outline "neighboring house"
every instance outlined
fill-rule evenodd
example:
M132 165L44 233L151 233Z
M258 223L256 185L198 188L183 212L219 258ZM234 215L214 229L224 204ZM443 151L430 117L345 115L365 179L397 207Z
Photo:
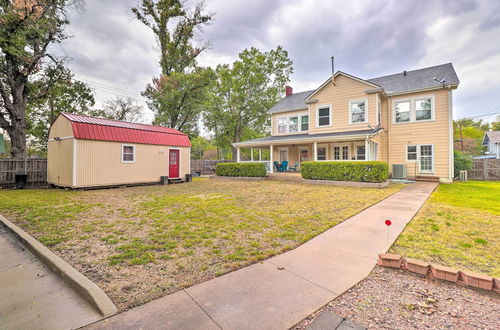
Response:
M493 158L500 159L500 131L487 131L484 136L482 145L486 147L487 148L486 152L487 156L482 158Z
M343 72L337 72L320 86L314 90L294 94L291 87L287 87L285 97L269 110L272 126L271 136L233 144L238 150L237 156L239 161L239 148L271 148L271 163L275 161L282 162L286 160L291 164L309 160L376 160L388 162L391 166L397 164L405 165L408 178L438 179L443 182L452 182L453 171L452 91L458 87L459 80L451 63L374 78L365 80ZM272 171L274 167L267 166Z
M186 174L190 174L190 150L191 144L187 135L174 129L150 125L133 123L66 113L61 113L52 124L49 134L48 149L48 183L58 186L77 188L152 183L157 183L161 181L161 176L172 178L184 179Z

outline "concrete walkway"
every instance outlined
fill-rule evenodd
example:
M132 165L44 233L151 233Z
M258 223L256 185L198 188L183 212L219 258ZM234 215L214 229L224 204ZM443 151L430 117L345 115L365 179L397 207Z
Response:
M0 329L70 329L80 327L100 319L101 315L59 277L46 267L0 226Z
M295 249L283 254L178 292L92 325L90 329L234 329L288 329L344 292L368 275L376 263L378 254L386 251L392 244L438 184L421 182L409 185L397 193L365 210ZM393 224L387 237L387 229L384 223L385 219L391 219Z

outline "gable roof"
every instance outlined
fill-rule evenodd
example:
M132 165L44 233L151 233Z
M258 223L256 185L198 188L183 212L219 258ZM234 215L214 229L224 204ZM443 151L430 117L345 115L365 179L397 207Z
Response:
M342 75L382 90L387 95L394 95L420 91L421 90L442 88L443 84L440 82L443 78L445 86L449 86L456 87L459 83L458 77L451 63L438 65L410 71L406 71L406 75L402 72L395 74L368 79L363 79L340 71L336 72L334 76ZM330 77L315 90L298 93L283 97L278 103L267 112L272 113L284 112L309 108L305 102L330 82L332 78ZM434 80L435 77L439 81Z
M145 144L172 146L190 147L191 144L187 135L175 129L165 127L114 120L98 117L66 113L62 113L58 116L63 116L71 122L74 137L78 139L108 141Z
M483 139L483 145L485 145L489 143L490 142L496 143L500 143L500 131L488 131L484 133L486 134L485 135Z

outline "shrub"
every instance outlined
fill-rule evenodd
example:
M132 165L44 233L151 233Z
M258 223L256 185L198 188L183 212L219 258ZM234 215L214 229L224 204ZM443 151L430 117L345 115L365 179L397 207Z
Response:
M459 174L461 170L468 170L472 169L473 164L473 160L471 156L462 152L458 151L454 151L454 178L458 178L460 174Z
M388 163L377 161L309 161L301 163L301 171L303 179L343 181L370 182L383 182L387 180L388 176Z
M262 177L266 176L266 168L264 163L219 163L216 168L215 173L220 176L243 177Z

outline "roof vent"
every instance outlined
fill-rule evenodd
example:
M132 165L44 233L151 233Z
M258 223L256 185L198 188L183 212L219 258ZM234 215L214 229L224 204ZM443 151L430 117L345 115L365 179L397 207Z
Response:
M407 72L405 69L403 72L404 77L405 76L407 76Z

